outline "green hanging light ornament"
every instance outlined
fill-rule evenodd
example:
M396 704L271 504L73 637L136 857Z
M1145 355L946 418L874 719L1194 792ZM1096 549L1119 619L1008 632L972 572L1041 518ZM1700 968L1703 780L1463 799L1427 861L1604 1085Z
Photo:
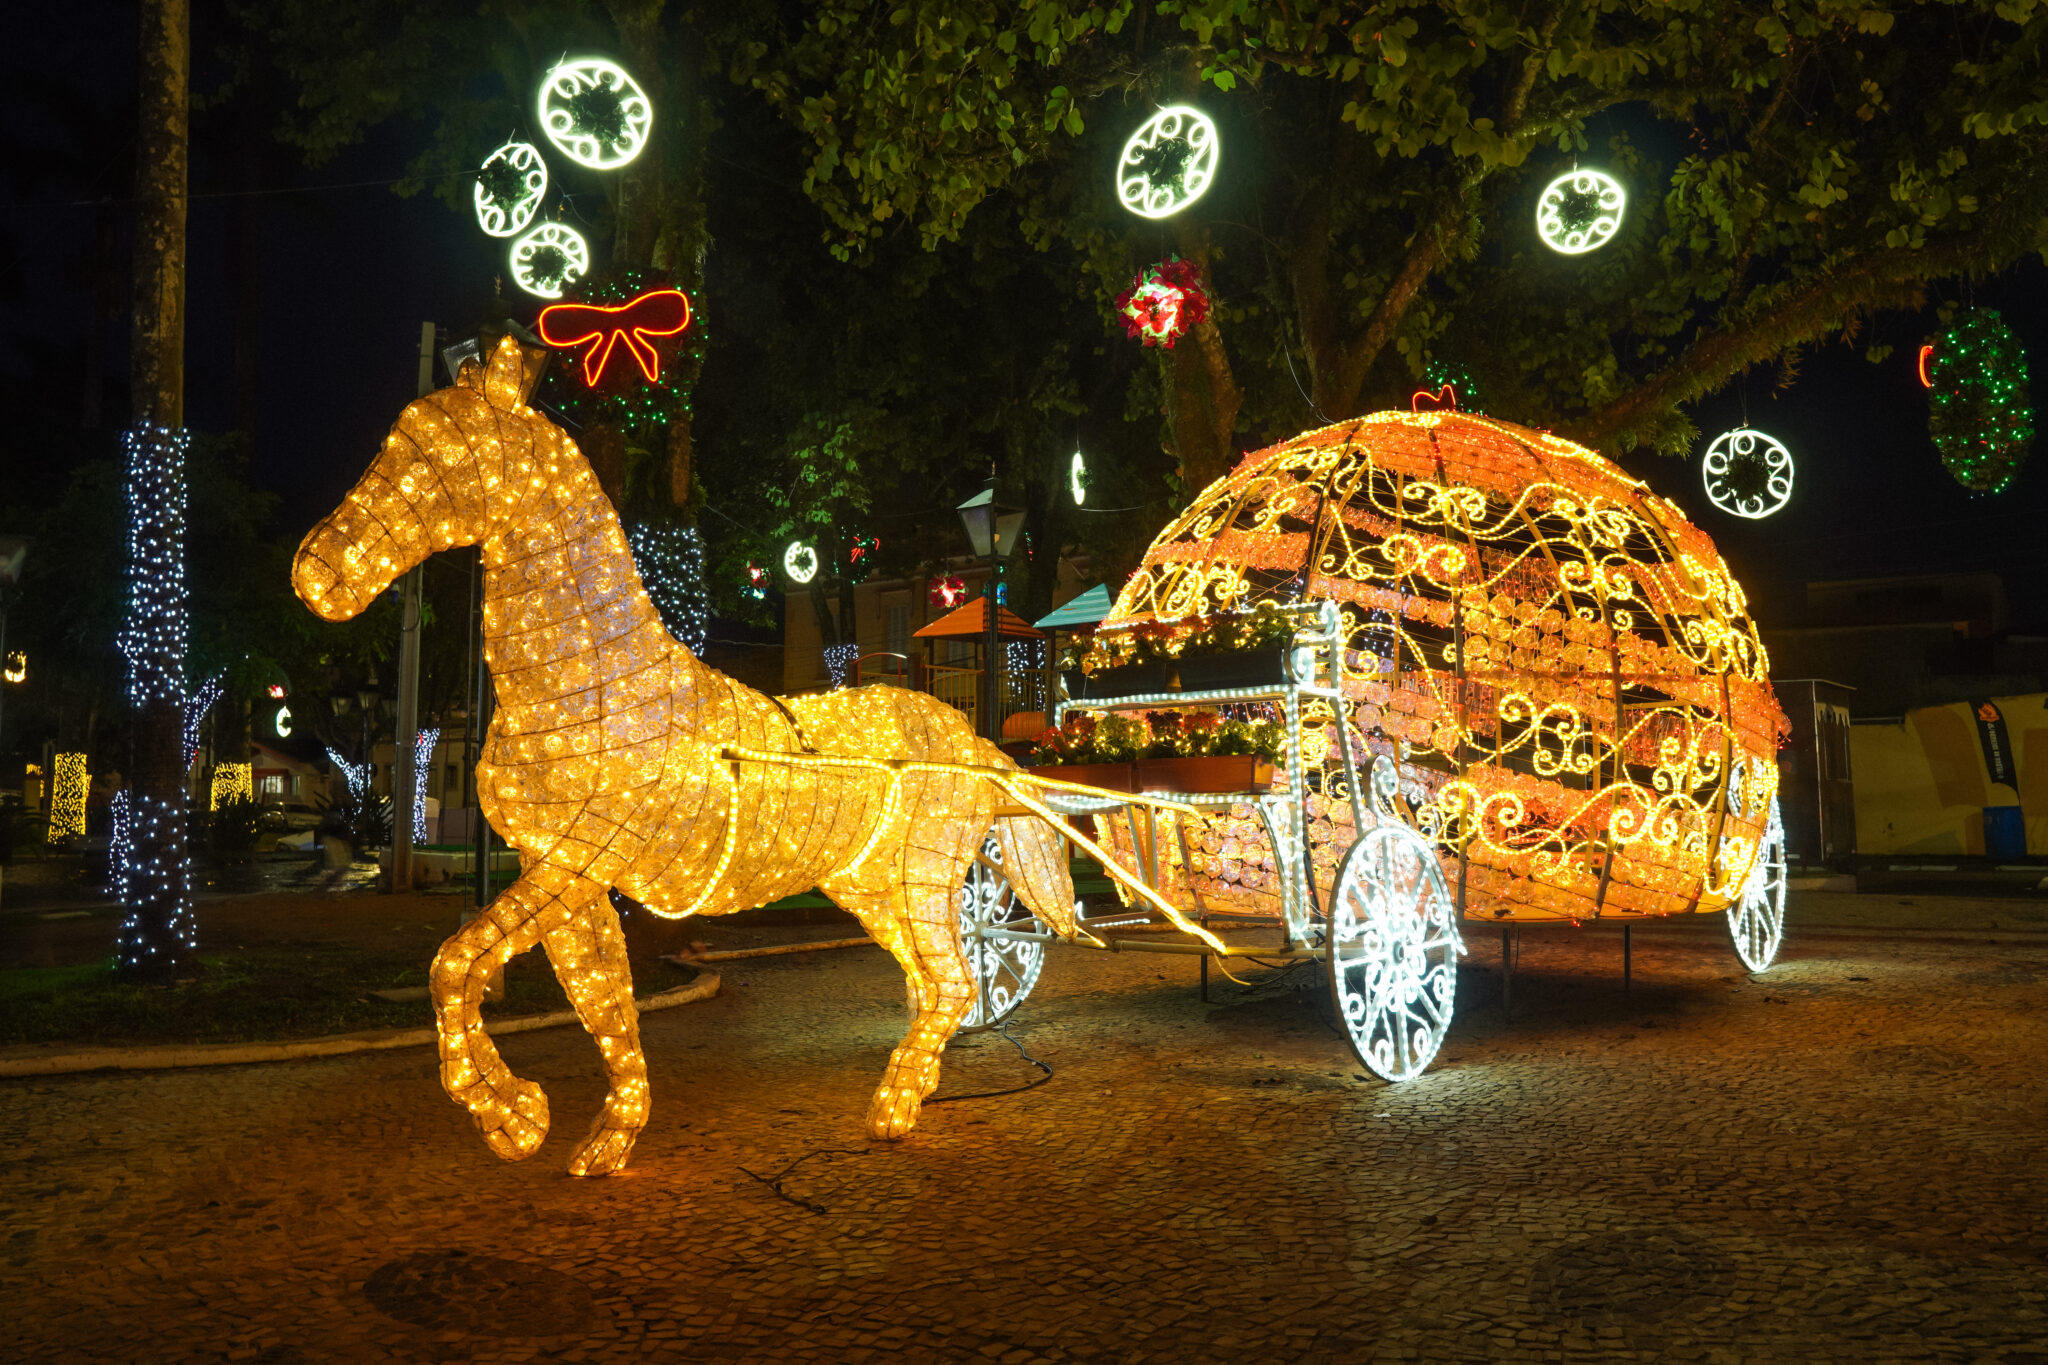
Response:
M1994 494L2006 491L2027 459L2035 433L2025 353L2018 339L1993 308L1968 308L1923 351L1922 375L1930 390L1929 431L1943 462L1956 481L1973 493Z

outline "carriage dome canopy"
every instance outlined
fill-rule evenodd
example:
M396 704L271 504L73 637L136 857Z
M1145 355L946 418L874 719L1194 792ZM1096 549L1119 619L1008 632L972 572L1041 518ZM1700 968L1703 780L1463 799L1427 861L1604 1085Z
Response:
M1777 790L1776 752L1788 729L1743 592L1710 539L1674 505L1594 451L1553 435L1485 417L1449 411L1382 413L1325 427L1249 455L1158 536L1099 631L1090 667L1115 663L1120 643L1142 632L1167 649L1217 616L1271 601L1332 600L1342 610L1344 679L1355 755L1394 754L1419 824L1438 839L1468 918L1567 919L1721 910L1738 894L1755 861ZM1336 728L1326 707L1302 763L1316 863L1330 866L1351 840Z

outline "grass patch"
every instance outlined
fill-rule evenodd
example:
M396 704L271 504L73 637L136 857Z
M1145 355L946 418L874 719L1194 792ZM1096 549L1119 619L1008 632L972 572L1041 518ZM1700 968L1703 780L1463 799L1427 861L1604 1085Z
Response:
M191 981L168 988L125 983L104 966L0 969L0 1043L152 1044L291 1040L366 1029L426 1026L433 1021L429 1001L386 1002L366 994L373 989L426 986L428 963L415 953L375 952L345 945L307 944L201 956L205 970ZM485 1016L503 1018L566 1009L567 1002L542 954L534 951L507 966L504 1000L485 1004ZM643 969L635 965L642 994L688 981L690 973L673 968Z

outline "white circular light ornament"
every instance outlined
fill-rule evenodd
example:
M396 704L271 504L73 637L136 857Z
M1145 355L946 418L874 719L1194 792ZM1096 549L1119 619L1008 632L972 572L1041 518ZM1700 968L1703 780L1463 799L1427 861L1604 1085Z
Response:
M1085 504L1087 472L1083 454L1078 449L1071 458L1069 482L1071 494L1077 506Z
M516 283L530 294L549 299L559 299L567 287L588 272L590 265L590 248L580 233L565 224L550 222L542 225L514 242L510 254L511 272Z
M492 237L510 237L524 230L538 211L550 183L545 163L538 149L526 142L509 142L493 152L479 167L474 188L474 205L480 228Z
M292 717L288 706L281 706L274 717L274 732L278 737L283 738L289 737L292 732Z
M1171 216L1192 204L1213 183L1221 144L1214 122L1192 106L1176 105L1160 110L1127 140L1117 167L1116 188L1122 206L1141 217L1156 219Z
M801 542L794 542L786 548L783 558L783 565L786 575L796 584L808 584L816 575L819 568L819 557L814 547Z
M651 102L643 89L621 66L599 57L562 62L548 73L541 86L538 108L541 127L554 146L576 163L598 170L617 170L634 160L645 147L653 117Z
M1536 226L1540 239L1553 250L1566 255L1584 254L1605 245L1619 229L1627 199L1621 183L1600 171L1575 170L1554 179L1542 193L1537 207Z
M1710 444L1703 459L1703 485L1715 507L1739 517L1757 520L1777 512L1788 502L1792 489L1794 468L1790 451L1772 436L1754 429L1740 428L1723 433Z

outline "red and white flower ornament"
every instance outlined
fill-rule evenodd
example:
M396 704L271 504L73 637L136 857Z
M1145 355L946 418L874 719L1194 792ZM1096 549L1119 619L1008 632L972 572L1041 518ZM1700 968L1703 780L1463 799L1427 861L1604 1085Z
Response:
M1130 337L1141 340L1145 346L1163 346L1169 349L1190 328L1207 320L1210 303L1196 263L1175 257L1149 267L1135 279L1130 289L1118 298L1116 305Z

